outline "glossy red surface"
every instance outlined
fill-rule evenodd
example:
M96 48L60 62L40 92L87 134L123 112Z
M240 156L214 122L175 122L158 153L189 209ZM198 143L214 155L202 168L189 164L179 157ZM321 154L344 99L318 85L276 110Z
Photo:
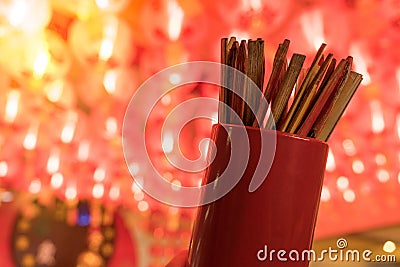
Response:
M308 266L308 261L290 261L289 252L295 249L300 253L304 250L310 249L312 243L328 149L328 145L322 142L289 134L267 130L263 130L263 138L272 139L276 133L276 150L271 169L261 186L255 192L249 193L248 188L259 159L261 142L259 129L248 127L246 129L250 144L250 153L249 162L243 176L237 185L226 195L213 203L200 207L194 227L189 253L189 267L213 267L272 266L277 267L281 266L302 267ZM227 132L222 125L214 125L212 135L217 150L215 159L205 173L205 182L210 182L216 179L225 169L230 159L230 143ZM275 250L271 261L269 257L264 261L259 260L257 254L263 259L265 246L268 251ZM281 258L287 257L288 261L280 261L277 257L277 251L282 249L287 251ZM230 125L226 128L232 134L239 130L239 126Z

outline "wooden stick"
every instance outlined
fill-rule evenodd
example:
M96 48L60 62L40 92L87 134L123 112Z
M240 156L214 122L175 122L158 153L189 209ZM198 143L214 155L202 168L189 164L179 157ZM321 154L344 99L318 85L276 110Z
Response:
M313 80L319 68L318 64L321 58L326 47L326 44L322 44L317 53L308 72L301 85L291 106L284 122L282 123L281 128L282 131L286 131L291 133L295 133L293 128L289 128L290 123L294 116L296 116L296 111L299 106L302 99L305 91L310 82Z
M329 54L326 59L323 63L318 72L315 76L313 80L307 87L304 91L302 100L300 102L295 115L290 123L288 128L295 132L298 128L311 108L311 103L314 98L318 87L334 55ZM282 130L282 125L279 125L278 129Z
M261 40L252 41L254 40L249 40L248 45L248 56L247 75L256 85L262 93L264 78L265 67L264 48L264 42ZM257 112L260 99L256 97L262 94L255 91L255 88L251 86L249 82L245 82L245 100L243 112L243 117L242 115L244 125L248 126L252 126L255 120L255 112ZM251 110L249 106L255 108L254 112Z
M268 104L270 104L275 97L277 93L283 79L282 77L286 71L287 62L286 58L290 42L289 40L285 39L283 43L279 45L275 55L274 60L272 71L265 90L264 95L266 101L261 101L257 113L257 117L262 121L254 121L253 127L257 127L257 126L262 124L268 108Z
M272 102L271 114L268 119L266 126L266 128L271 129L274 123L274 122L278 122L292 92L294 86L298 78L298 76L301 70L306 57L303 55L298 54L294 54L291 59L286 73L282 84L273 103Z
M244 91L245 81L244 76L247 72L247 63L248 59L247 44L245 40L242 40L239 47L235 68L243 74L241 75L235 75L234 79L233 88L235 94L233 95L232 106L233 109L237 114L242 121L243 119L243 110L244 102L242 98L240 97L244 95ZM241 122L233 122L237 124Z
M296 133L303 136L309 136L309 133L318 119L323 119L319 116L323 113L329 111L330 101L328 100L333 100L337 97L338 93L344 84L344 82L349 72L350 64L348 61L343 59L335 70L325 87L319 90L322 90L315 102L315 104L310 112L304 122Z
M334 103L332 108L327 116L327 118L324 126L314 130L315 139L316 138L323 141L327 141L338 122L344 112L362 80L362 75L358 73L351 71L347 80L343 87L342 91L338 97L336 102Z

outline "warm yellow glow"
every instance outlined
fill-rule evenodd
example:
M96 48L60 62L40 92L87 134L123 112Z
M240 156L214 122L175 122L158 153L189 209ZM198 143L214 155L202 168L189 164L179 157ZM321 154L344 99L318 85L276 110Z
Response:
M99 58L102 60L106 61L111 58L114 49L114 45L116 37L118 25L118 21L114 18L109 20L109 24L104 27L103 32L103 39L101 43L99 54Z
M181 182L178 180L173 180L171 186L171 188L175 191L179 191L181 188Z
M52 102L57 102L60 100L63 93L64 84L63 80L59 79L61 80L57 80L48 85L45 89L47 99Z
M34 61L33 72L35 78L41 78L45 73L48 65L50 61L50 55L47 50L43 49L39 50Z
M96 2L97 6L101 9L105 9L109 6L110 2L109 0L96 0Z
M7 175L8 171L8 165L6 161L0 161L0 177L5 177Z
M331 150L332 149L329 149L327 161L326 168L327 171L331 172L335 170L336 169L336 165L334 156Z
M383 247L383 250L388 253L392 253L396 250L396 246L394 242L392 241L386 241Z
M70 143L72 140L74 136L78 115L74 112L72 112L68 114L67 121L64 126L62 130L60 138L63 143Z
M325 44L324 29L323 16L321 11L319 10L312 10L314 11L307 12L303 14L300 18L300 20L303 32L309 44L313 46L317 51L323 42Z
M170 132L166 132L163 137L162 142L162 148L165 153L169 153L172 152L174 146L174 142L172 133Z
M97 199L99 199L103 197L104 193L104 185L100 183L98 183L94 185L92 191L92 196Z
M66 189L65 193L65 197L69 200L74 200L77 196L77 190L75 186L68 186Z
M349 181L347 177L342 176L338 178L336 182L337 188L341 191L343 191L347 189L349 185Z
M149 204L145 201L141 201L138 203L138 207L139 211L143 212L148 210L149 206Z
M37 141L38 128L38 124L34 123L35 124L32 124L28 130L23 142L23 147L27 150L31 150L35 149Z
M106 175L106 171L105 169L101 167L97 167L93 175L94 180L97 182L101 182L105 179Z
M5 119L4 117L5 122L9 123L13 123L18 113L19 104L20 96L20 92L17 90L12 90L8 93L7 98L5 110Z
M390 179L390 175L388 171L384 169L381 169L377 171L377 177L379 181L379 182L384 183L388 182Z
M106 121L106 130L109 135L116 135L118 130L118 123L116 118L114 117L108 117Z
M385 155L381 154L377 154L375 157L375 161L377 164L377 165L381 166L386 164L387 163L387 159Z
M63 175L61 173L57 172L58 173L54 173L51 177L51 179L50 183L53 188L56 189L60 188L62 186L64 179Z
M325 186L322 187L321 196L321 201L324 202L328 202L330 200L331 196L329 189Z
M365 167L363 162L360 160L354 160L352 164L352 168L354 173L359 174L363 173L365 171Z
M139 192L134 193L134 198L136 201L140 201L144 199L144 193L141 191L137 191Z
M78 151L78 153L77 157L79 161L83 161L82 162L87 160L89 156L90 148L90 144L88 140L82 140L79 144Z
M381 104L378 100L374 100L370 102L370 103L372 126L371 124L372 131L373 133L378 134L384 131L385 125Z
M105 89L109 94L113 94L115 91L116 90L117 74L115 70L109 70L105 73L103 83Z
M51 153L48 159L47 164L47 169L48 173L52 174L58 171L59 170L60 160L59 155L59 151L55 149L51 152Z
M370 75L368 71L368 65L364 55L363 54L360 48L357 44L353 44L350 48L350 54L353 58L355 63L354 62L354 67L355 71L363 75L363 79L361 83L363 85L368 85L371 83L371 79Z
M29 186L29 192L33 194L36 194L40 192L41 188L41 181L37 179L36 179L32 181L31 182Z
M27 0L23 1L19 0L20 1L13 1L13 4L10 10L9 9L8 18L9 22L13 27L17 27L21 25L24 21L26 14L27 16L28 10Z
M167 10L169 17L168 28L168 32L170 40L175 41L179 38L181 32L183 19L184 18L184 14L183 10L175 0L169 0Z
M345 139L342 144L346 155L350 156L354 156L357 152L356 148L353 141L350 139Z
M120 196L120 187L117 185L113 185L110 190L109 193L109 195L110 199L115 200L117 200Z
M356 196L353 190L349 189L348 189L343 193L343 197L345 201L350 203L355 201L356 197Z

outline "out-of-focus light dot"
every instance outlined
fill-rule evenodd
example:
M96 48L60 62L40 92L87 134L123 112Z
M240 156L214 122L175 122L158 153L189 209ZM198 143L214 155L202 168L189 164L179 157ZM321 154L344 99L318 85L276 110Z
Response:
M105 179L106 175L106 173L105 169L101 167L97 167L93 175L94 180L97 182L101 182Z
M38 131L37 127L33 126L31 126L26 135L23 142L23 147L27 150L32 150L36 147L37 139L37 131Z
M352 168L354 173L359 174L363 173L365 169L365 167L362 161L360 160L354 160L352 164Z
M113 117L108 117L106 121L106 124L105 124L107 132L111 135L116 135L118 130L118 126L117 119Z
M371 126L372 132L376 134L382 133L385 127L385 123L382 110L381 103L377 100L373 100L375 101L371 101L370 105L371 111L371 121L372 119Z
M5 122L10 123L14 122L15 119L18 113L20 97L20 92L17 90L12 90L8 93L7 97L7 100L5 110L5 114L4 118Z
M63 183L63 181L64 179L62 174L57 172L58 173L54 173L51 177L51 179L50 183L53 188L57 189L61 187Z
M388 253L392 253L396 250L396 246L394 242L392 241L386 241L383 246L383 250Z
M181 188L181 182L179 180L176 180L172 181L172 182L171 186L174 191L179 191Z
M398 174L398 182L400 185L400 171Z
M169 81L172 85L176 85L180 83L182 80L182 78L180 74L176 73L172 73L169 77Z
M109 193L109 195L110 199L115 200L117 200L120 196L120 187L116 185L113 185L110 190Z
M338 178L336 183L339 190L343 191L347 189L349 185L349 181L347 177L342 176Z
M377 171L377 176L378 180L382 183L388 182L390 178L390 175L388 171L384 169L381 169Z
M103 197L104 193L104 185L100 183L98 183L94 185L92 191L92 196L97 199L99 199Z
M74 200L77 196L77 191L75 187L74 186L70 186L66 188L65 195L66 199L70 200Z
M342 144L344 150L346 155L350 156L354 156L357 152L353 141L350 139L345 139Z
M134 163L129 164L129 169L132 175L137 175L140 169L140 167L138 163L132 162Z
M40 192L41 188L41 181L37 179L36 179L32 181L31 182L29 186L29 192L33 194L36 194Z
M381 154L377 154L375 157L375 161L377 164L377 165L381 166L386 164L387 163L387 159L385 155Z
M140 201L144 199L144 193L141 191L137 191L139 192L134 193L134 198L136 201Z
M161 99L161 103L166 106L170 105L171 103L172 98L171 97L169 94L164 95Z
M162 142L162 148L165 153L169 153L173 151L174 145L174 141L173 136L171 132L166 132L163 137Z
M4 191L6 192L2 192L1 195L1 201L5 203L12 202L14 198L13 193L9 191Z
M144 212L148 210L149 206L147 202L145 201L141 201L138 203L138 207L139 211Z
M353 190L349 189L348 189L343 192L343 197L345 201L350 203L355 201L356 196Z
M329 189L325 186L322 187L321 196L321 201L326 202L327 202L331 199L331 195Z
M6 161L0 161L0 177L5 177L7 175L8 171L8 165Z
M336 165L334 156L331 150L332 149L329 149L327 161L326 168L327 171L332 172L336 169Z
M132 184L131 189L132 192L134 193L141 192L141 189L138 184L134 181Z
M170 214L175 215L177 215L179 212L179 208L175 207L169 207L169 209L168 209Z
M54 103L59 101L61 99L63 92L64 88L64 84L63 80L59 79L60 80L56 80L45 87L46 96L49 101Z
M77 157L79 161L86 161L88 159L90 150L90 142L87 140L83 140L79 143L78 152L78 153Z
M103 85L108 94L113 94L116 90L117 78L117 74L115 70L109 70L105 73L103 81Z

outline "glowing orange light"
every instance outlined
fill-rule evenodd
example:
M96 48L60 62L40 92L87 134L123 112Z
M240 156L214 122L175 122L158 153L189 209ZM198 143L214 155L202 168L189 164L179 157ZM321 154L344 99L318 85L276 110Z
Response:
M109 193L109 195L110 199L115 200L117 200L120 196L120 187L117 185L113 185L110 190Z
M37 54L35 59L34 62L33 70L33 74L35 78L41 78L45 73L48 65L50 61L50 56L47 50L41 49Z
M103 39L101 43L99 54L99 58L104 61L106 61L111 58L114 49L114 45L116 37L118 25L118 20L115 18L113 18L109 20L109 24L104 27L103 32Z
M72 140L74 136L76 125L78 117L77 113L73 112L69 112L67 117L67 121L62 129L60 138L63 143L70 143Z
M372 132L376 134L382 133L385 127L385 123L382 109L381 104L378 100L374 100L370 102L370 103L372 126Z
M50 183L53 188L56 189L60 188L62 186L64 179L63 175L60 173L54 173L51 177Z
M59 156L59 152L57 149L53 149L53 150L50 155L47 162L47 170L49 174L52 174L58 171L59 170L60 160Z
M38 124L36 123L35 123L31 125L24 139L23 143L23 147L27 150L31 150L35 149L37 141L38 128Z
M61 80L57 80L46 86L45 90L47 99L52 102L58 102L61 98L63 91L64 86L64 82Z
M168 32L170 40L175 41L179 38L181 31L184 14L183 10L175 0L170 0L168 3L167 11L169 16L168 28Z
M303 32L308 42L317 50L318 50L322 43L325 43L324 30L324 26L322 12L319 10L312 10L314 11L307 12L303 14L300 18L300 20Z
M4 117L5 122L9 123L13 123L18 113L19 104L20 96L20 92L17 90L12 90L8 93L7 98L7 100L5 110L5 119Z
M105 73L103 83L105 89L109 94L113 94L115 91L116 90L117 74L115 70L109 70Z
M104 185L100 183L98 183L94 185L92 191L92 196L97 199L99 199L103 197L104 193Z
M360 48L357 44L353 44L350 48L350 54L354 59L354 65L355 71L363 75L363 79L361 83L363 85L369 85L371 82L371 78L369 73L367 69L368 69L368 65L365 57L362 52Z
M74 200L77 196L77 190L75 186L71 186L71 185L67 187L65 191L65 195L66 199L70 200Z

